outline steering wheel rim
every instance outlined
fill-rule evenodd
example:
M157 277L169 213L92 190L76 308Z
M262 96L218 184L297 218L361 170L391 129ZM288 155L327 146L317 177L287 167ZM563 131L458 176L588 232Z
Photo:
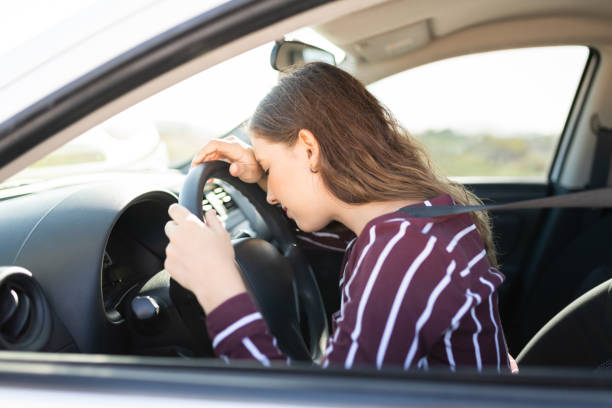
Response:
M265 272L257 254L261 254L263 259L267 259L281 270L285 270L282 265L283 261L275 258L270 249L271 245L264 240L248 239L234 244L236 252L236 259L250 292L274 336L278 339L279 346L286 345L284 350L292 359L303 360L320 361L327 338L327 320L322 298L313 272L305 256L297 245L294 231L280 209L267 203L265 193L255 184L246 183L230 175L228 162L214 161L200 164L192 168L187 175L179 197L179 203L203 220L202 201L206 182L213 178L225 181L247 198L264 220L270 231L272 237L277 241L281 254L288 262L293 273L284 272L285 281L290 275L291 285L295 289L298 306L298 328L291 322L278 322L279 317L273 305L269 305L263 293L270 293L270 279L277 281L275 277ZM300 319L304 319L308 334L304 339L299 328ZM286 286L275 291L286 291ZM268 290L257 290L265 286ZM248 256L249 260L239 259Z

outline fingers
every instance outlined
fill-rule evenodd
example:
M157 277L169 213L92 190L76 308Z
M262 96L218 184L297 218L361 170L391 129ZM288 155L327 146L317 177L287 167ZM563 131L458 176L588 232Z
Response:
M198 218L193 214L185 207L175 203L169 206L168 213L172 219L176 224L180 224L191 218L198 221Z
M217 160L218 153L217 151L218 145L217 141L211 141L204 146L194 157L192 161L191 166L192 167L203 162L208 161Z
M208 210L205 215L206 225L207 225L212 229L216 231L218 231L225 230L221 221L214 210Z
M174 233L178 228L178 224L177 224L173 221L169 221L165 224L164 229L164 231L166 235L171 240Z
M203 162L215 160L225 159L231 162L237 161L242 157L245 148L242 145L236 138L229 137L225 140L213 140L207 143L194 157L192 161L192 167Z
M191 165L193 167L203 162L215 160L224 160L230 163L229 171L232 176L240 178L243 182L254 183L259 181L263 174L263 170L257 160L251 147L247 144L235 137L228 137L222 140L213 140L209 142L195 155Z
M196 221L201 224L200 220L188 210L184 207L178 204L172 204L169 208L168 213L172 219L165 224L164 231L171 241L174 234L185 221L190 220ZM205 215L206 225L216 231L223 231L225 229L215 210L208 210Z

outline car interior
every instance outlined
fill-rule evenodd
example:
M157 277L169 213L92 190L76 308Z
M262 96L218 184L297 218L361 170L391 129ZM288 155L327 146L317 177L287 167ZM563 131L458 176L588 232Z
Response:
M203 322L205 318L194 297L172 282L163 268L167 206L180 200L198 210L216 208L236 242L235 247L250 288L279 342L296 360L319 361L331 314L339 307L338 281L343 252L335 243L309 244L308 234L296 235L294 226L281 219L280 209L268 206L262 193L231 179L224 165L187 178L188 162L171 171L113 172L100 179L86 177L69 185L37 187L20 186L0 192L0 265L0 322L0 347L9 350L155 356L212 357L212 348ZM80 111L45 129L48 135L14 155L0 169L2 181L53 152L66 143L134 105L213 66L262 45L277 41L272 57L278 69L293 62L280 48L319 60L330 57L326 44L315 44L291 34L307 26L345 55L335 62L375 92L385 93L381 82L402 73L459 57L525 49L580 47L581 52L574 82L565 84L568 97L565 116L558 116L560 127L548 152L547 161L537 177L497 174L460 174L456 176L486 203L506 203L608 187L612 147L612 2L604 0L510 1L466 0L345 0L326 3L272 23L177 64L159 68L154 76L122 82L119 92L102 89L97 102L81 103ZM557 366L601 370L612 367L612 250L612 214L603 208L543 208L491 212L501 272L507 277L500 289L500 313L510 353L517 358L520 369ZM425 85L441 99L455 91L450 87L463 81L460 72ZM511 121L522 112L521 102L513 106L492 99L488 104ZM535 80L520 91L525 105L543 91ZM341 225L332 222L323 232L345 241L351 234ZM394 86L396 103L420 99L411 96L411 88ZM234 135L247 141L245 130L238 124L215 137ZM535 122L547 120L544 107L529 110ZM445 120L432 104L426 107L436 120ZM264 257L271 245L283 255ZM506 72L493 78L502 83L509 80ZM553 65L546 68L550 74L562 68ZM493 157L492 163L502 163L505 158Z

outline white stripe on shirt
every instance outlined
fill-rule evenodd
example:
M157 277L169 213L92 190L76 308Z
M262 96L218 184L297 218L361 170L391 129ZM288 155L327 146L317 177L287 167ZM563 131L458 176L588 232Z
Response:
M310 243L310 244L323 248L339 252L345 252L345 248L340 248L320 243L309 238L301 236L298 235L297 238Z
M347 267L348 265L348 261L347 261L344 266L343 273L341 278L339 282L339 287L341 288L343 283L344 283L345 278L346 274Z
M498 326L495 319L493 311L493 303L492 298L495 288L493 284L485 279L481 277L479 279L482 283L486 285L491 289L491 293L488 298L490 317L495 329L495 344L497 356L497 371L499 372L501 371L500 364L501 359L499 346L498 335Z
M421 232L422 234L426 234L429 232L433 225L433 222L428 222L422 230ZM427 201L424 201L425 206L432 206L431 202L429 200L425 200Z
M340 237L338 234L326 232L311 232L312 235L320 237L327 237L336 239L340 239Z
M433 225L433 222L430 222L425 225L426 226L422 229L421 233L423 234L427 234L431 229Z
M280 356L281 355L283 354L279 347L278 346L277 338L274 335L273 338L273 345Z
M424 356L419 360L417 364L417 368L421 368L425 371L428 371L428 365L427 356Z
M392 218L385 221L384 222L384 223L397 222L410 222L403 218L397 217L399 218Z
M458 328L459 322L468 311L472 303L473 299L466 294L466 301L451 320L451 324L449 329L447 329L444 337L444 341L447 355L451 371L455 371L455 367L456 365L452 351L451 340L452 333Z
M345 280L347 265L348 267L348 258L345 264L343 272L342 277L339 282L339 287L341 287ZM355 238L349 242L347 246L345 251L348 251L349 249L356 240L358 238Z
M385 327L377 353L376 364L379 369L382 367L382 363L388 347L389 342L399 311L404 299L406 292L413 277L416 272L431 252L437 239L433 236L428 239L425 247L417 257L413 261L403 277L395 296Z
M374 242L376 237L375 226L372 226L369 231L370 240L368 244L364 248L360 256L356 266L353 269L351 277L347 283L344 289L344 294L346 295L347 303L351 300L349 292L350 285L356 276L362 262L365 256ZM336 323L343 321L344 317L343 309L341 307L341 312L340 316L336 321Z
M213 348L216 348L220 342L233 333L237 330L250 323L263 318L260 312L255 312L243 317L227 327L224 330L217 334L213 340Z
M359 303L355 328L351 334L352 342L345 363L345 368L350 369L353 365L355 356L358 348L358 339L361 333L362 320L365 308L375 281L384 262L391 250L404 234L410 222L405 221L400 226L400 231L388 242L379 256L370 274L360 301ZM354 275L357 275L357 270L355 270Z
M262 353L257 348L248 337L246 337L241 340L243 344L255 359L256 359L265 366L268 367L270 366L270 362L268 358Z
M481 300L480 296L477 294L472 292L468 289L467 291L468 295L472 297L476 300L476 304L471 309L471 315L476 325L476 330L472 337L474 348L477 369L480 371L482 370L482 363L481 358L480 347L477 339L482 329L481 325L475 314L476 306L480 304Z
M456 262L453 259L448 266L445 275L436 286L433 290L426 304L425 310L422 313L416 323L414 337L404 364L404 370L410 366L418 348L419 338L420 331L431 316L432 311L436 301L441 293L451 281L451 275L456 266Z
M328 346L326 350L326 356L329 356L333 350L333 344L337 339L339 332L338 323L344 320L344 304L350 302L349 288L357 273L357 271L360 266L363 259L373 244L376 236L375 231L375 226L372 226L369 231L370 241L364 248L360 256L356 266L353 270L351 277L344 288L343 294L341 296L340 315L336 320L336 329L333 336L328 341ZM344 281L347 267L348 267L348 261L347 259L343 274L342 281ZM348 244L347 249L348 250L352 244L356 241L357 237ZM330 363L326 360L327 365ZM345 295L346 296L346 303L345 301Z
M500 281L502 284L504 281L504 277L492 267L489 267L487 271L497 277Z
M465 228L456 234L447 246L446 249L448 253L452 252L460 239L473 230L477 228L476 227L473 223L471 225Z
M460 276L463 277L467 276L470 272L471 268L479 262L486 254L486 250L484 248L480 253L475 256L472 260L470 260L466 268L460 272Z

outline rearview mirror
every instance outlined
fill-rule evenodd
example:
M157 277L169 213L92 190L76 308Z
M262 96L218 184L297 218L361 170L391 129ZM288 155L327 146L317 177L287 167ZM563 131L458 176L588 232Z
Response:
M277 41L271 53L271 64L274 69L282 72L293 66L315 61L323 62L334 65L336 65L335 58L333 54L320 48L304 43L297 41L289 41L282 40Z

